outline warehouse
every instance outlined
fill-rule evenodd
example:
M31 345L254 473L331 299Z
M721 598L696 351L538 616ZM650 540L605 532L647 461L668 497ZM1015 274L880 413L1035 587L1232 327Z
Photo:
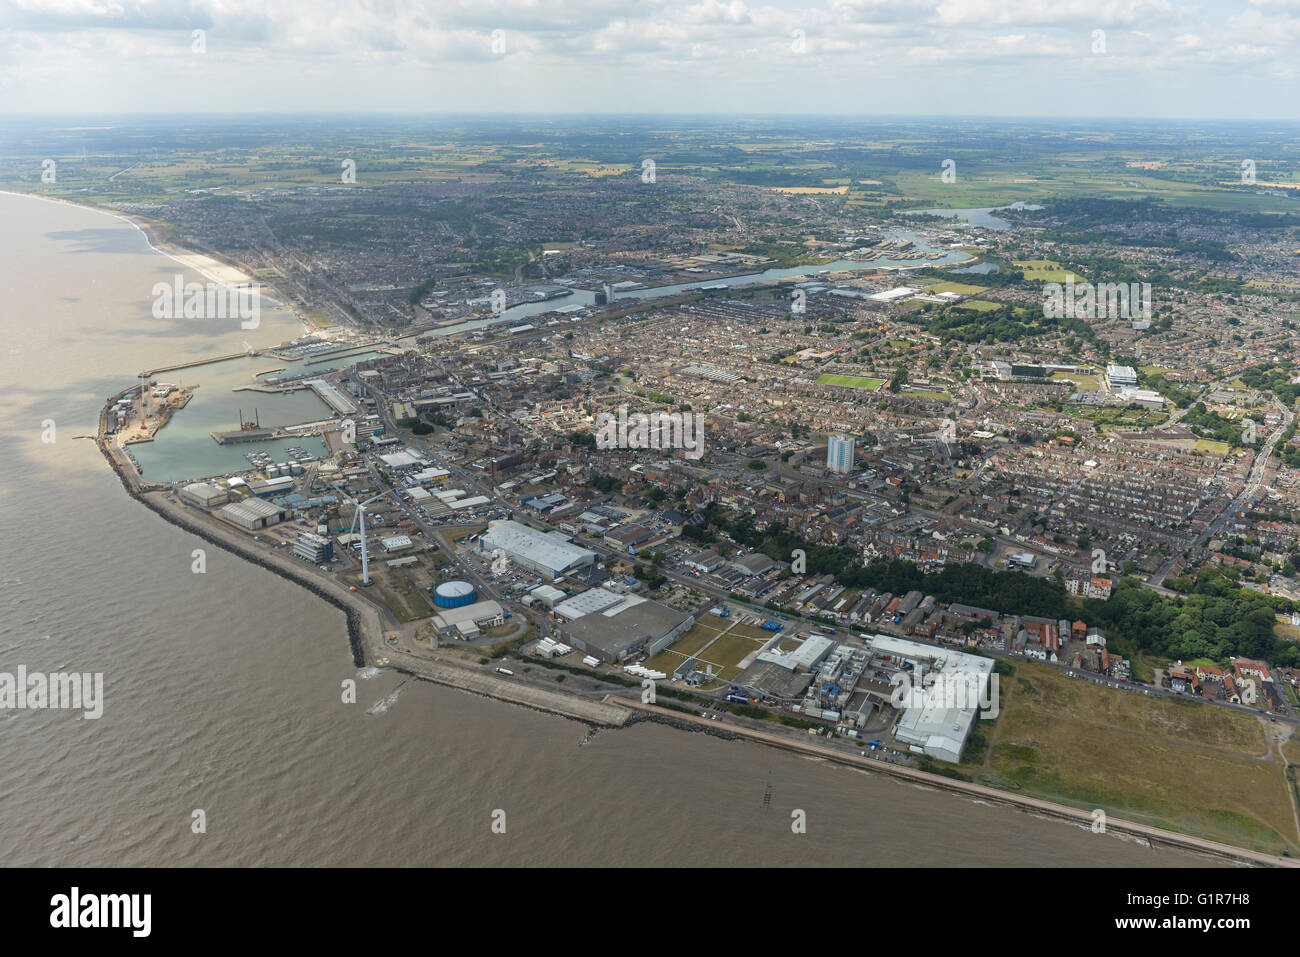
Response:
M448 503L452 509L459 510L479 507L490 503L491 499L486 496L480 495L453 501Z
M938 683L932 688L917 687L916 703L902 707L894 733L897 740L909 744L913 750L954 763L959 762L971 729L985 701L992 707L983 713L990 717L996 717L996 676L992 676L994 660L961 652L877 634L870 642L873 654L902 666L911 665L912 675L931 674Z
M566 593L550 585L542 585L528 593L526 602L540 603L549 609L554 608L566 599Z
M427 468L408 476L411 480L422 485L445 481L450 475L450 472L444 468Z
M604 538L607 543L621 550L628 550L640 545L654 538L656 533L644 526L635 524L618 526L605 533Z
M776 567L776 562L764 553L760 552L754 552L734 560L730 563L734 568L743 574L750 575L759 575L767 573Z
M797 646L785 652L773 647L760 653L755 660L772 664L794 673L810 673L836 646L836 642L824 636L812 634Z
M290 492L294 489L294 479L290 476L274 477L264 481L251 481L247 486L250 492L259 499Z
M481 628L490 628L504 623L505 619L504 611L499 603L493 600L487 600L456 607L440 607L438 614L433 616L432 623L440 635L448 635L455 634L465 639L478 637Z
M229 501L229 495L227 491L205 483L192 483L183 487L179 493L182 500L194 505L206 508L211 508Z
M562 624L560 628L566 642L607 662L624 662L633 658L658 653L691 628L695 620L693 616L654 601L633 595L622 596L600 589L594 589L578 598L586 598L590 604L603 606ZM556 606L557 614L574 599Z
M357 407L349 398L324 379L310 379L303 383L309 387L336 413L343 415L350 415L357 412Z
M603 588L594 588L560 602L554 606L555 613L569 621L576 620L586 615L594 614L621 603L626 597Z
M479 551L490 554L498 548L502 549L509 560L523 567L553 579L574 569L594 564L598 558L597 553L573 544L570 538L558 532L540 532L514 521L504 520L490 523L489 530L479 538Z
M384 538L380 541L382 546L387 552L395 552L406 548L410 548L413 544L413 540L408 536L403 534L399 534Z
M713 572L725 564L725 560L718 553L711 550L699 550L687 556L684 563L689 567L705 573Z
M388 467L397 470L428 465L427 460L405 448L395 452L379 455L380 460Z
M250 531L259 530L278 523L284 519L286 513L276 505L263 500L251 498L228 504L221 508L220 513L223 518Z

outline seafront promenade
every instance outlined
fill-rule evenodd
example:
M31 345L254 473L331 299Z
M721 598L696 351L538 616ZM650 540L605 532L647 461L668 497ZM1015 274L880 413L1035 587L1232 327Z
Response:
M851 754L795 735L767 732L732 721L718 722L614 694L606 696L606 700L673 723L682 723L712 732L724 731L737 737L832 761L852 767L893 775L911 782L990 802L994 802L1053 817L1090 829L1094 824L1091 812L1044 800ZM1269 855L1109 816L1105 820L1106 831L1124 834L1150 842L1174 846L1249 865L1294 868L1300 867L1300 860Z

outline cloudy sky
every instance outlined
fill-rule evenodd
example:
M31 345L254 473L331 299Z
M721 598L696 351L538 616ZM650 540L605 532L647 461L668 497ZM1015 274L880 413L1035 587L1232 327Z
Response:
M1300 0L682 0L46 0L0 0L0 112L306 111L828 113L1300 119Z

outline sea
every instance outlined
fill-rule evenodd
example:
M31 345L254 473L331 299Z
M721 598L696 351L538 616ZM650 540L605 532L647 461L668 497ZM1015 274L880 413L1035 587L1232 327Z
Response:
M258 329L242 330L236 320L156 319L150 309L154 283L202 278L156 250L133 224L104 212L32 197L0 193L0 425L5 439L0 462L0 671L103 673L104 701L100 719L72 710L0 710L0 863L10 866L674 865L679 866L1188 866L1207 859L832 763L647 722L597 733L577 722L424 682L388 670L353 666L342 614L301 588L187 534L131 500L92 442L100 407L144 370L276 344L303 332L285 309L264 308ZM229 391L277 362L243 360L156 376L199 389L152 449L134 446L149 478L229 467L206 434L256 405L263 423L314 411L305 392L295 398ZM357 684L357 703L345 703L342 688L350 678Z

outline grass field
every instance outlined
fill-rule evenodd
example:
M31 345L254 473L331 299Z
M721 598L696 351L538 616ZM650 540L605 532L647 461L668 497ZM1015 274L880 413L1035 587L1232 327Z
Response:
M871 377L864 377L830 374L824 374L814 381L818 385L835 385L872 390L877 390L884 384L885 380Z
M979 312L984 312L999 309L1000 305L986 300L974 299L962 301L956 304L955 308L967 309Z
M955 293L961 295L970 295L985 292L987 287L978 286L954 281L945 281L936 284L928 288L927 292L936 294L940 293L949 292Z
M1072 679L1046 665L1018 664L1015 677L1003 681L1001 718L984 782L1084 808L1101 808L1111 815L1272 853L1300 851L1300 840L1277 749L1270 750L1264 727L1255 716L1179 699L1156 699Z
M946 392L929 391L918 389L903 389L900 394L906 396L929 399L937 401L947 402L951 400L951 395Z
M754 625L744 624L734 619L727 620L711 618L699 622L678 641L646 662L646 667L670 674L687 659L698 656L701 666L711 663L715 675L722 681L729 681L741 672L740 662L748 655L758 651L772 635Z
M1274 626L1274 633L1282 638L1294 641L1300 641L1300 628L1288 623L1277 622Z
M1023 261L1013 261L1014 265L1022 269L1027 280L1040 280L1046 282L1065 282L1068 272L1059 263L1048 260L1025 260ZM1081 281L1082 277L1075 273L1075 279Z
M1098 376L1094 375L1079 374L1056 373L1050 378L1054 381L1069 381L1075 384L1078 388L1088 390L1096 390L1099 386Z
M671 675L676 668L686 660L696 654L724 630L727 623L721 619L711 617L698 622L684 635L668 648L651 658L645 665L648 668L661 671Z
M1193 446L1193 451L1207 452L1219 455L1226 455L1230 450L1230 446L1228 443L1214 440L1202 439L1198 439Z
M741 672L740 662L747 656L758 651L762 646L763 642L745 635L732 632L721 637L707 648L701 655L701 661L714 665L714 672L723 681L731 681Z

